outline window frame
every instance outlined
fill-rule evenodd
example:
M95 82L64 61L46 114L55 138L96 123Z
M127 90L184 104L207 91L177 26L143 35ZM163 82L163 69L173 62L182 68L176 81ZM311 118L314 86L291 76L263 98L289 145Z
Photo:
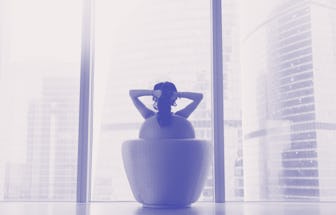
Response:
M87 203L91 201L91 196L90 192L91 188L92 144L92 128L93 106L93 84L94 72L93 68L94 62L94 0L83 0L82 30L81 57L80 86L80 95L78 143L77 178L77 188L76 201L80 203ZM214 167L214 200L217 204L225 202L225 191L224 136L223 81L222 36L222 19L221 0L210 0L211 8L212 44L212 107L213 137L214 147L213 151Z
M80 91L79 114L78 146L77 175L77 186L76 201L80 203L85 203L90 202L91 173L92 137L93 97L92 99L93 91L93 81L94 73L93 69L94 55L93 18L94 4L94 0L83 0L82 17L82 26L81 59L80 82Z
M211 3L212 14L211 12L212 24L212 71L213 81L212 85L213 123L213 131L214 153L214 191L215 199L214 199L216 203L221 203L225 202L225 170L224 147L224 106L223 83L223 69L222 28L222 13L221 0L212 0Z

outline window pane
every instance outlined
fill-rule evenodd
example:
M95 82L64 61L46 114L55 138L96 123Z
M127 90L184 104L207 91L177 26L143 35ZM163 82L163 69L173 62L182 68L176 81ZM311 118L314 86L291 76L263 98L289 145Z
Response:
M241 80L240 75L240 18L238 1L234 0L230 0L226 1L222 1L222 35L223 57L223 80L224 112L224 137L225 145L224 143L225 175L225 196L227 201L231 201L242 200L244 195L244 188L242 146L242 130L241 107L241 93L240 84Z
M108 200L134 200L124 170L121 158L121 143L128 139L136 139L143 119L132 103L128 93L130 89L152 89L155 83L162 81L174 81L179 91L189 91L202 92L204 96L203 101L190 118L195 127L197 138L211 140L211 78L210 15L210 2L201 0L193 1L185 0L161 1L149 0L143 1L133 0L116 2L112 1L96 0L95 13L95 63L94 116L92 195L93 201ZM210 171L208 182L200 200L213 200L212 174ZM150 107L153 105L150 97L143 101ZM177 103L177 109L187 103L180 99Z
M234 158L226 157L232 161L227 161L230 178L228 180L239 182L228 188L238 190L237 194L232 189L230 199L239 199L249 201L268 201L312 200L323 201L336 200L336 157L334 141L336 137L336 91L334 90L336 81L336 40L336 22L335 1L270 1L260 0L251 2L243 0L240 7L241 27L241 38L240 48L241 52L242 102L242 148L239 141L233 149L227 149L227 154L236 154ZM236 82L229 81L228 86Z
M24 1L18 0L0 0L0 96L1 100L0 113L1 122L0 145L0 200L75 200L76 188L78 108L79 90L80 54L81 0L72 1L64 0L53 1L39 0Z

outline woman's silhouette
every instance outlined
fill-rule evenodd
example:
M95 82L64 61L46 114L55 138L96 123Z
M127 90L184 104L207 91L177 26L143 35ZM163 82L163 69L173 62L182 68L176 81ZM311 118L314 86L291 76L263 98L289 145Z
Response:
M140 132L140 138L147 139L176 138L194 138L195 136L194 130L191 124L187 119L190 115L197 107L203 97L202 93L184 92L178 92L174 84L170 82L160 82L154 86L154 90L130 90L130 95L135 106L141 114L146 120L141 127ZM192 102L184 108L174 113L171 112L171 106L175 106L177 98L184 98L192 100ZM152 96L154 102L153 107L157 112L154 111L147 107L138 98L144 96Z

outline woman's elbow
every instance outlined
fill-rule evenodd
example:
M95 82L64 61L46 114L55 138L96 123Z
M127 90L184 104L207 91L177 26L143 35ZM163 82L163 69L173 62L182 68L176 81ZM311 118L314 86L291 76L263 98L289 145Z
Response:
M129 90L129 95L130 97L134 97L134 90Z
M203 98L203 94L201 93L199 93L198 96L199 101L201 101Z

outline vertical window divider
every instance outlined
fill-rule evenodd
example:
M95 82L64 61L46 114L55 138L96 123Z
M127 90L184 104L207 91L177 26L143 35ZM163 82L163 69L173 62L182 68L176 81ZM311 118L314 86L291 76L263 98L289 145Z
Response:
M222 21L221 4L221 0L211 0L212 18L212 59L213 93L213 122L214 127L213 131L214 151L214 168L215 190L215 202L220 203L225 202L225 176L224 169L225 165L224 154L224 111L223 82L223 69L222 46Z
M80 83L80 92L79 111L78 144L77 177L77 186L76 201L82 203L90 202L90 182L91 176L92 132L92 113L93 104L92 100L93 90L93 55L94 51L93 40L94 42L93 33L93 15L94 7L93 0L82 0L82 25L81 60Z

